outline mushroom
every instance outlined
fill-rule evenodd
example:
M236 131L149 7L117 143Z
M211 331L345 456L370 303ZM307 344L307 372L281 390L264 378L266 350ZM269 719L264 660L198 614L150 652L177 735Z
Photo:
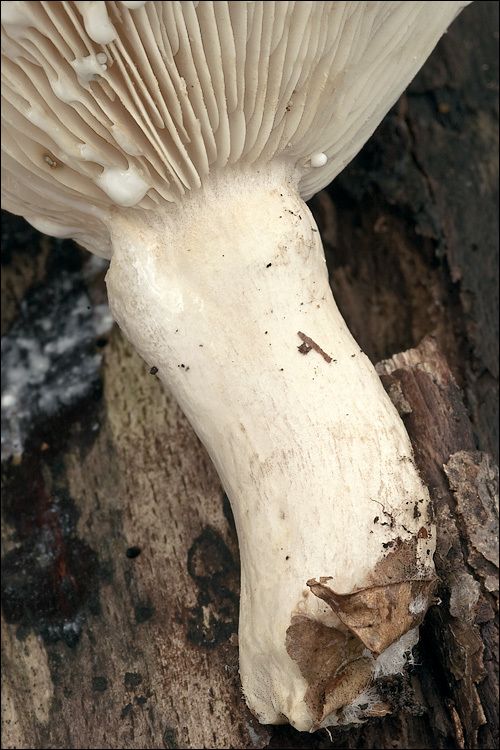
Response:
M435 533L427 493L415 466L409 438L373 367L349 333L331 293L319 232L304 201L330 182L355 155L420 68L464 2L2 2L2 204L47 234L70 238L111 261L106 279L112 315L140 354L177 399L214 462L233 509L241 551L240 670L243 692L249 706L262 723L289 722L300 731L351 722L386 711L377 694L376 678L402 670L433 594Z

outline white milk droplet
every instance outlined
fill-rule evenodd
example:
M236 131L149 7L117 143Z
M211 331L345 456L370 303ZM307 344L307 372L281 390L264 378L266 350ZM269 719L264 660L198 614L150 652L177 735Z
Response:
M317 153L312 155L310 161L312 168L318 168L323 166L328 162L328 157L323 153Z
M108 196L115 203L120 206L129 207L133 206L140 202L147 192L150 187L141 177L133 166L125 170L113 167L105 168L102 173L95 181L95 182Z
M85 29L90 38L96 43L105 45L116 39L117 33L109 17L106 3L89 0L75 3L79 11L83 17Z

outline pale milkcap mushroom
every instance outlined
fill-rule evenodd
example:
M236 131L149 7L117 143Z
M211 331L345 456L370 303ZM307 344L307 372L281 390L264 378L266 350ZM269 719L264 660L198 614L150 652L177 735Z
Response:
M421 66L464 2L2 2L2 205L50 235L73 238L93 252L111 259L107 280L110 305L120 327L174 395L210 453L232 505L241 551L240 672L246 702L262 723L291 722L299 731L358 720L377 711L376 678L402 669L432 597L435 532L430 518L428 493L415 468L409 439L372 366L348 331L331 294L319 233L304 201L331 181L358 151Z

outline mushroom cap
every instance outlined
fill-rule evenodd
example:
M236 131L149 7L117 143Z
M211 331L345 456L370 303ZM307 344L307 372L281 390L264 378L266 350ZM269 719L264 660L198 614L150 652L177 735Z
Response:
M424 62L447 27L466 2L150 2L2 2L2 206L25 217L38 229L54 236L72 237L94 252L110 258L111 250L107 225L113 209L153 210L179 202L188 191L200 189L209 175L224 169L262 169L273 159L285 160L296 177L301 196L306 200L331 181L356 154Z

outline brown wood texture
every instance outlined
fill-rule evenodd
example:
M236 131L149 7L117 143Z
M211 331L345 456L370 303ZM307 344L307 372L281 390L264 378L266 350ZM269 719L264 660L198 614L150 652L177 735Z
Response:
M489 454L497 455L498 374L496 313L498 150L498 3L477 2L465 10L410 88L350 167L311 203L323 235L335 295L350 327L373 361L380 361L378 372L407 425L421 473L430 487L438 526L438 597L424 624L413 667L382 686L393 714L355 727L302 735L289 727L261 727L245 706L239 684L237 637L239 578L237 541L229 505L207 455L176 404L116 329L96 342L104 354L100 380L86 396L45 422L34 424L21 458L3 463L2 745L6 748L487 748L498 743L498 498L498 474ZM81 251L38 236L21 222L7 217L3 225L2 332L8 332L31 292L44 285L48 274L81 262ZM104 294L102 273L84 281L91 302L99 305Z
M498 469L488 454L476 450L472 427L458 389L446 361L433 338L427 336L418 347L379 364L377 368L385 387L399 411L411 436L417 465L431 493L437 527L436 568L440 581L438 593L439 606L431 607L423 634L421 649L428 647L428 656L434 655L441 671L434 666L433 673L446 688L457 747L478 747L478 733L482 731L481 746L495 746L496 703L490 700L498 691L498 649L496 645L498 636L498 589Z

